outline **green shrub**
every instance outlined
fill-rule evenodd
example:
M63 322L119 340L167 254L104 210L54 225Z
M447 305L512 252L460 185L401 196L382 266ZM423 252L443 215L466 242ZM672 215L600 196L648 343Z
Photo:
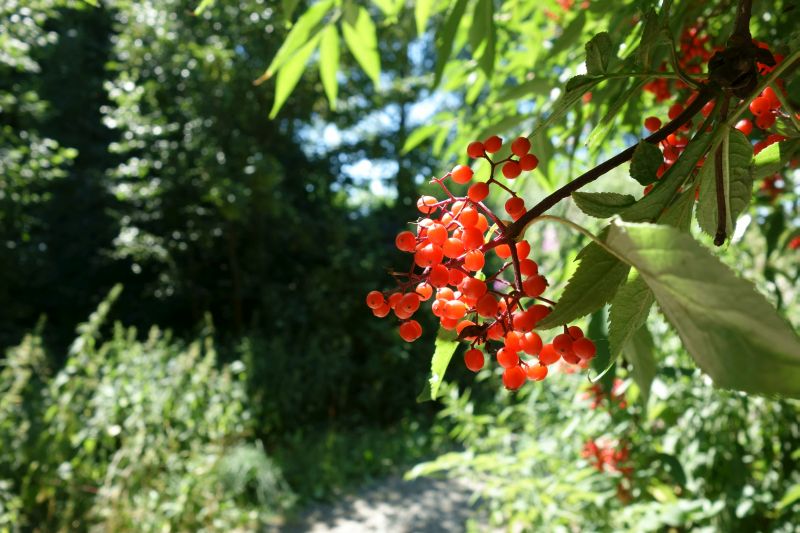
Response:
M46 358L38 332L28 336L19 346L9 351L0 378L0 439L4 443L0 457L0 529L36 527L48 531L101 530L105 531L224 530L256 527L290 503L291 496L279 471L252 438L252 420L245 406L245 366L239 361L218 369L213 343L209 334L185 347L154 327L144 342L137 339L135 330L115 325L109 340L103 340L99 332L111 303L120 290L116 290L80 328L63 369L49 377L45 365Z

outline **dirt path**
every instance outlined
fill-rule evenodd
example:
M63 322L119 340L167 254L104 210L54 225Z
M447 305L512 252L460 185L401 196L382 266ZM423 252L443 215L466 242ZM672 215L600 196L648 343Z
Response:
M298 519L279 528L279 533L351 533L374 532L388 533L423 532L462 532L466 530L465 522L474 514L474 507L469 504L474 491L465 482L424 478L408 481L398 477L392 477L366 486L354 495L346 497L333 504L315 506L305 511Z

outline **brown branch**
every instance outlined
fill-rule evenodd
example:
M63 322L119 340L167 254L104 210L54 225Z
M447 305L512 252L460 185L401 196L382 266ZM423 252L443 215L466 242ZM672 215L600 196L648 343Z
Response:
M583 174L546 197L533 207L515 222L508 226L503 239L491 248L507 240L515 240L530 222L570 195L584 186L599 178L608 172L631 159L636 148L635 144ZM716 90L715 86L707 84L701 88L696 97L676 118L648 137L644 139L648 143L657 144L675 132L701 110L705 104L714 97Z

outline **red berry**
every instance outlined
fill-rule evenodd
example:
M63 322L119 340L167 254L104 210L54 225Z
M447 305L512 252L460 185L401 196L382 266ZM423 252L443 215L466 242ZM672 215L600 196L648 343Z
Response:
M431 243L430 243L416 251L414 258L416 264L421 267L425 268L442 262L443 256L443 252L441 247Z
M644 125L647 130L651 132L654 132L660 129L662 123L660 119L656 117L653 116L645 118Z
M519 164L522 171L529 171L534 170L538 166L539 160L535 155L531 154L527 154L520 157Z
M465 277L459 285L461 292L471 298L477 299L483 296L487 291L487 287L485 282L476 278L469 277Z
M466 315L467 307L465 303L459 300L448 300L444 306L444 316L448 318L455 319L460 319Z
M498 305L497 301L493 295L487 293L480 298L476 304L476 310L478 315L482 316L486 318L493 317L497 313Z
M513 141L511 145L511 150L513 154L519 157L523 157L525 155L530 151L531 145L530 141L524 137L519 137Z
M478 212L474 208L470 206L462 209L460 214L458 218L462 225L466 227L472 227L477 225L479 219Z
M464 267L468 270L473 271L478 271L482 269L485 263L485 258L483 253L478 250L471 250L466 253L464 260Z
M502 172L505 177L509 179L513 179L519 176L521 172L521 167L519 163L515 161L509 161L504 164L502 168Z
M543 346L542 338L535 332L531 331L524 334L521 343L522 349L526 354L533 355L537 355L540 353Z
M582 359L590 359L594 357L596 353L596 347L594 343L589 339L584 337L576 340L572 343L572 349L576 355Z
M490 153L494 153L500 150L502 146L503 141L500 137L495 135L490 137L483 142L486 152Z
M761 129L768 129L772 127L775 123L776 119L775 115L768 113L756 116L756 125Z
M530 259L520 259L520 272L522 276L529 277L538 274L538 266L536 262Z
M464 229L462 234L461 239L466 250L473 250L479 248L484 242L484 237L481 231L474 227L468 227Z
M416 294L419 296L422 301L426 301L430 299L433 291L433 287L429 283L425 282L420 282L417 286L415 290Z
M505 387L510 390L517 390L524 384L527 378L525 370L520 366L515 366L506 369L503 375L503 382Z
M369 308L373 309L377 309L385 304L385 300L383 295L381 292L373 290L368 293L366 298L366 302Z
M400 335L404 340L408 342L412 342L420 337L422 333L422 328L418 322L414 320L409 320L401 324L399 330Z
M420 304L420 296L416 293L408 293L403 296L397 304L395 308L395 312L400 312L404 314L411 315L416 312L419 308Z
M584 334L581 328L577 326L571 326L568 328L568 332L571 338L574 340L584 337Z
M383 305L377 308L371 310L376 317L382 318L388 315L391 310L391 307L387 304L389 303L384 303Z
M465 366L470 370L474 372L481 370L484 364L484 358L483 353L479 350L475 348L465 351L464 358Z
M519 197L513 197L506 201L505 205L505 209L507 213L513 217L520 214L525 212L525 207L524 200Z
M447 239L443 245L443 253L446 257L451 258L455 258L460 256L464 253L465 249L462 240L457 238L452 237Z
M552 343L555 350L563 356L566 353L572 352L572 347L573 341L569 334L559 334L554 338Z
M455 182L460 184L464 184L468 182L472 179L473 173L472 169L470 167L463 165L457 165L450 173L452 178Z
M540 296L545 290L547 286L547 281L542 275L536 275L529 278L523 282L523 290L526 295L531 298Z
M474 202L480 202L488 196L489 192L489 187L487 183L483 182L479 182L472 185L469 189L467 194L470 199Z
M519 358L517 353L507 348L501 348L496 355L498 364L504 368L508 368L516 366L519 364Z
M545 344L542 348L538 356L539 362L543 365L548 365L552 364L556 362L560 359L560 355L554 348L552 344Z
M675 103L669 108L668 113L669 120L673 120L679 116L684 110L684 106L679 103Z
M439 202L435 197L429 196L423 196L418 199L417 204L418 210L424 214L429 214L435 211L437 207L432 207Z
M414 252L416 247L416 238L412 232L408 231L403 231L397 235L395 242L397 248L402 251L407 252Z
M744 135L749 136L752 132L753 127L753 123L748 119L742 119L736 123L735 128L743 133Z
M752 113L757 116L765 113L769 111L771 107L769 99L765 97L759 96L753 100L750 104L749 108Z
M434 287L439 288L443 287L447 285L449 280L449 273L448 268L441 264L437 264L432 266L428 278L429 283Z
M442 224L438 223L433 223L427 230L426 236L430 242L439 245L443 245L448 237L448 232L446 228Z
M547 366L539 364L540 365L529 365L527 368L527 377L534 381L540 381L544 379L547 375L548 371Z
M513 328L517 331L526 332L531 330L535 327L536 323L535 316L527 311L520 311L513 314L512 322Z
M478 158L483 156L485 152L484 144L478 141L470 143L467 148L467 153L469 157L474 158Z

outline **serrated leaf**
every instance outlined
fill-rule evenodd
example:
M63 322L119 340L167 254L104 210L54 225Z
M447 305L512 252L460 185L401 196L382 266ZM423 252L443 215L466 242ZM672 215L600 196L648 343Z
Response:
M599 77L589 77L582 75L571 78L566 85L565 90L553 105L551 112L545 119L540 121L529 137L533 138L563 116L584 94L601 82L605 78Z
M697 163L709 148L713 136L706 133L699 136L691 141L684 150L683 154L657 182L649 194L645 196L630 207L625 209L620 215L624 220L636 222L656 219L667 205L672 201L679 189L691 174Z
M412 150L424 141L440 130L441 125L437 123L434 123L416 128L407 138L402 149L402 153L405 154Z
M573 192L572 197L578 208L586 214L598 218L609 218L618 213L623 209L635 203L635 198L631 195L606 192L595 193L579 192Z
M259 84L269 79L288 61L294 58L296 53L318 34L324 23L324 19L333 5L334 0L323 0L309 8L296 22L263 75L253 82Z
M637 270L653 292L663 313L678 333L688 351L703 371L709 375L718 386L756 393L800 396L800 338L750 282L742 279L690 236L668 226L647 224L631 224L617 221L611 225L605 241L612 250Z
M657 172L664 160L662 152L654 144L640 140L634 152L630 165L630 176L644 186L654 183L657 179Z
M609 65L614 55L613 45L610 36L607 31L596 34L585 46L586 54L586 66L588 75L601 75L606 73Z
M537 328L548 329L572 322L599 309L613 298L618 288L626 278L630 267L620 261L595 242L591 242L578 254L577 259L581 262L575 272L568 282L553 311L546 317L538 323Z
M639 95L642 87L650 78L646 78L635 83L622 94L618 98L614 98L604 116L599 120L587 139L586 145L590 148L597 148L606 137L615 124L615 118L625 104L632 98Z
M362 6L354 13L344 17L342 24L342 33L345 41L351 53L359 64L375 85L379 85L381 68L376 29L367 9Z
M277 73L276 81L275 98L268 118L274 119L298 82L304 71L307 63L318 44L321 36L317 35L298 51L291 62L284 64Z
M780 171L793 157L800 147L800 139L793 139L786 141L772 144L755 155L751 167L751 173L754 180L766 177Z
M633 367L631 373L634 381L639 387L643 404L647 405L651 386L657 370L657 366L654 354L654 343L651 334L645 325L635 330L623 349L623 354L625 358Z
M692 188L682 193L679 197L661 213L657 220L658 223L672 226L688 233L691 223L691 217L695 202L695 189Z
M440 329L435 342L435 349L431 361L431 372L429 378L420 394L417 398L417 402L422 402L437 399L440 387L443 381L444 375L451 359L458 345L455 335L450 331Z
M437 55L435 67L434 87L440 83L444 69L451 55L456 32L463 17L467 6L467 0L456 0L452 8L449 12L441 31L437 32L436 39L436 43Z
M638 273L632 272L625 283L617 292L611 303L609 314L609 335L610 351L612 359L616 359L636 331L646 324L650 309L654 301L654 295L647 285Z
M338 84L337 75L339 63L339 37L337 29L335 25L328 25L323 31L321 36L319 65L320 77L331 109L335 111L338 92Z
M752 196L752 175L749 170L753 155L753 149L746 136L738 130L731 130L727 148L728 165L723 160L723 181L725 186L726 224L725 230L729 239L733 232L733 225L739 215L749 204ZM716 184L716 159L710 153L698 176L700 190L697 213L697 219L701 229L712 237L716 234L718 222L718 210Z
M433 0L418 0L414 2L414 14L417 33L420 37L424 33L430 16L433 4Z

